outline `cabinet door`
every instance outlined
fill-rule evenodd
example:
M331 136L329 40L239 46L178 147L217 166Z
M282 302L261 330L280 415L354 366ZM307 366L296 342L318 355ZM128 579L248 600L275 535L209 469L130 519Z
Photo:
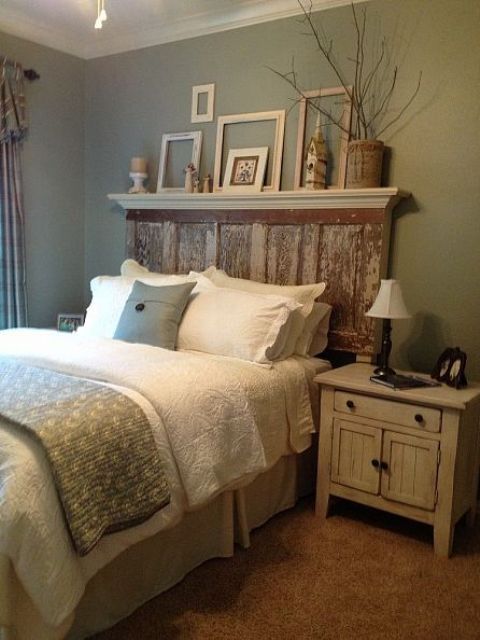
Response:
M396 433L385 430L383 440L382 462L388 465L387 469L382 469L381 492L383 497L392 500L430 510L434 509L436 492L439 442Z
M379 461L381 452L382 430L377 428L355 423L340 419L335 419L333 432L332 464L331 481L377 495L380 488L380 479L379 466L372 466L372 461Z

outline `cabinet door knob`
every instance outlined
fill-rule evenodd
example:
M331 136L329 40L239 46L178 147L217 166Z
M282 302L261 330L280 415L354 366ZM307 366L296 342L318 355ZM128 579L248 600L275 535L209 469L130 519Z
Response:
M355 406L354 402L351 400L347 400L346 403L347 407L351 409L353 409Z
M417 423L422 423L424 421L423 416L422 414L415 414L414 418Z
M383 470L388 470L388 464L386 462L382 461L381 461L380 465Z
M371 462L372 466L376 468L377 468L381 465L380 464L379 460L375 459L372 459Z

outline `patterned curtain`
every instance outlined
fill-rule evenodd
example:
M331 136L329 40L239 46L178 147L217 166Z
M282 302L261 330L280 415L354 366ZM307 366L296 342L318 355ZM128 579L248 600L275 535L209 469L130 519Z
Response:
M23 201L22 196L20 158L21 143L27 129L24 92L23 87L23 68L18 64L10 64L5 61L0 67L0 329L27 326L26 288L25 283L25 250Z

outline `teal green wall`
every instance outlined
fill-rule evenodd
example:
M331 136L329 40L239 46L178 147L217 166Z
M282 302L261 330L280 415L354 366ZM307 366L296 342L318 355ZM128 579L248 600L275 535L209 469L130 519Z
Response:
M480 135L479 131L480 3L476 0L373 0L368 6L373 32L386 34L394 59L401 64L395 103L401 104L413 89L419 69L423 71L422 91L406 116L383 137L390 149L389 184L412 190L413 199L396 210L390 275L401 280L407 305L414 316L412 320L394 322L394 363L429 371L440 351L447 345L459 345L469 353L468 373L480 379ZM106 193L126 191L128 185L128 162L132 155L146 155L152 166L150 188L155 189L161 133L198 129L203 131L202 173L212 172L216 124L190 125L191 86L197 84L216 82L216 115L291 107L292 92L285 84L266 69L266 65L288 71L293 55L303 86L308 89L339 84L313 49L311 42L301 34L303 29L296 19L288 19L87 62L86 79L86 280L99 273L116 273L124 255L124 215L106 200ZM319 13L339 52L352 54L352 33L349 6ZM282 188L291 188L293 179L297 113L296 107L287 118Z
M293 18L84 62L26 43L10 47L20 60L44 72L41 82L28 88L32 115L31 150L25 152L34 194L35 213L31 213L29 239L32 283L30 294L38 318L43 322L59 304L73 309L83 294L88 303L88 280L99 273L117 273L125 252L125 214L105 198L107 193L127 191L129 160L133 155L147 155L151 166L150 190L155 190L161 133L201 129L204 134L201 173L212 172L217 123L190 124L191 88L197 84L216 82L216 115L291 107L293 92L265 67L288 70L293 56L304 89L337 85L337 80L315 52L297 19ZM394 105L402 104L412 91L419 69L423 71L422 91L406 116L383 137L391 151L387 183L410 190L414 197L396 209L389 276L400 279L413 320L394 322L394 364L428 371L445 345L459 345L469 353L468 374L480 380L480 182L478 178L480 162L480 3L475 0L373 0L367 5L374 34L385 33L394 59L401 65ZM342 58L354 52L349 6L318 13ZM292 188L298 111L295 107L287 117L282 188ZM81 110L85 69L85 113ZM369 54L379 39L369 39ZM85 278L78 276L84 258ZM69 137L68 143L49 142ZM83 206L82 184L86 187ZM54 171L45 170L53 162ZM85 156L82 164L83 136Z
M81 312L84 307L83 285L84 269L84 61L43 46L0 33L0 53L20 61L27 68L34 67L42 77L34 83L25 82L30 126L28 136L24 142L23 157L24 195L26 231L27 285L29 320L31 326L55 326L58 312Z

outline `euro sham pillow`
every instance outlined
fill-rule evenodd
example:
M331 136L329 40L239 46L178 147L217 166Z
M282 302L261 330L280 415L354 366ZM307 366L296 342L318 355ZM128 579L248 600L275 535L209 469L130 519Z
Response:
M201 274L190 272L191 277L204 276L217 286L265 295L276 295L289 298L300 304L301 308L297 312L297 317L292 324L292 330L288 338L285 350L285 357L294 353L305 356L307 355L306 344L310 344L312 335L316 329L315 313L312 315L315 300L322 295L326 287L324 282L305 285L277 285L230 277L225 272L214 267L210 267Z
M268 364L275 360L282 359L292 314L301 306L296 301L278 296L265 296L248 292L218 287L200 278L185 311L178 331L177 349L198 351L211 354L237 358L263 364Z
M115 332L124 307L136 280L154 286L165 286L195 281L191 277L184 275L147 274L141 277L105 276L99 276L93 279L90 284L92 299L87 311L84 326L80 328L81 333L98 337L112 338Z
M136 280L121 315L113 337L117 339L129 342L147 344L167 349L174 350L176 341L179 324L190 294L196 283L192 282L182 284L163 286L152 286Z
M319 302L315 302L311 313L305 324L305 329L297 343L296 353L304 356L311 355L316 355L322 352L326 348L328 341L329 322L332 310L332 306L328 304Z
M150 271L148 268L142 265L135 260L131 259L126 259L122 264L120 268L120 272L122 276L128 277L145 278L143 277L161 278L167 277L168 274L164 274ZM192 280L195 278L195 272L192 271L189 275L185 274L175 274L175 277L183 277ZM210 271L215 270L215 266L211 266L201 275L208 275Z
M318 325L316 332L308 349L308 354L311 356L315 356L322 353L328 347L328 334L330 326L330 320L333 307L330 305L323 305L323 303L318 303L328 308L322 317Z
M132 277L143 276L147 275L151 273L148 268L141 265L136 261L132 259L126 259L122 264L120 270L121 275L127 277Z

